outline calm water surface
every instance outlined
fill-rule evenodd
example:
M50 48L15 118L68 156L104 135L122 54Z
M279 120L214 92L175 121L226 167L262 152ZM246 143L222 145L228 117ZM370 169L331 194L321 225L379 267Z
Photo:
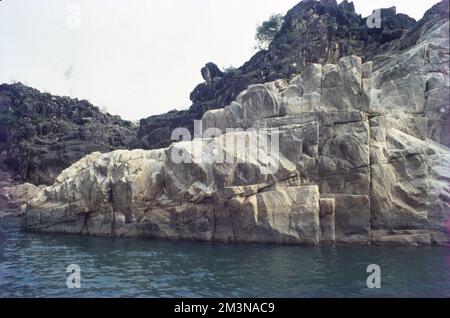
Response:
M403 247L369 247L347 246L314 248L262 245L231 245L143 240L116 239L53 235L39 235L21 232L16 219L3 219L0 237L0 297L450 297L450 247L415 248ZM382 288L377 291L366 288L366 269L369 264L379 264L382 270ZM81 267L81 290L71 290L66 287L66 267L74 263Z

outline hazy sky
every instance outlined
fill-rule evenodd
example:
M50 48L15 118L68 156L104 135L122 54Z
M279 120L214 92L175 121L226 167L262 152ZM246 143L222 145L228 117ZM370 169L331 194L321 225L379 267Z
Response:
M20 81L30 86L55 94L87 99L97 106L106 107L109 112L132 120L190 106L189 94L202 80L199 69L211 60L221 67L240 66L254 54L254 37L256 25L274 13L284 13L300 1L297 0L82 0L2 0L0 4L0 82ZM355 0L356 11L367 17L376 8L397 6L397 11L420 19L426 10L439 1L435 0Z

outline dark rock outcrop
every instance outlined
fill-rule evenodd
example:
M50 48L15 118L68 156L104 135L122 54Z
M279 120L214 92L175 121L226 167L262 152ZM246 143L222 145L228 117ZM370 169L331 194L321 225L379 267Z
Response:
M246 64L234 71L223 73L212 63L207 64L202 70L205 82L197 86L191 94L192 105L188 111L174 111L168 114L153 116L142 120L138 135L141 146L145 149L153 149L168 146L171 142L169 132L178 127L184 127L193 130L193 120L202 118L203 114L208 110L222 108L229 104L244 90L251 85L264 83L278 79L284 79L301 72L309 63L318 63L323 65L327 63L336 63L341 57L354 54L360 56L365 60L382 46L400 38L416 25L416 21L403 14L396 14L395 7L381 10L381 28L368 28L366 19L356 13L353 3L344 1L338 5L335 0L327 1L306 0L301 2L288 12L283 26L268 50L257 52Z
M120 117L102 113L99 109L88 102L70 98L53 96L20 84L7 85L3 83L0 87L0 150L6 158L4 163L7 168L20 175L23 181L27 181L37 185L42 184L51 184L61 171L88 154L97 151L107 152L117 149L127 149L134 146L136 129L131 122L124 121Z

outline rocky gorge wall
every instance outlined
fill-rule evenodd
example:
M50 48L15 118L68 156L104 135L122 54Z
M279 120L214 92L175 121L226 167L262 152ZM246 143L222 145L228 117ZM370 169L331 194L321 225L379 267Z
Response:
M299 75L289 80L282 80L251 86L226 108L206 112L201 121L202 132L215 129L217 136L173 143L169 148L154 150L115 151L107 154L93 153L63 172L52 186L46 188L27 204L23 225L26 229L43 232L230 242L248 242L317 245L322 243L397 244L422 245L450 243L450 150L442 133L447 130L448 102L442 88L448 87L448 69L440 58L430 58L439 51L434 49L425 54L421 49L422 41L407 54L409 63L396 63L406 58L400 54L375 71L371 62L364 63L358 56L343 57L335 64L311 64ZM423 37L448 48L448 24L444 23ZM267 144L255 142L258 138L279 139L277 152ZM233 160L226 161L210 160L217 155ZM177 154L188 160L183 164L175 160ZM277 166L271 173L266 173L269 166ZM242 129L226 133L229 128ZM238 140L245 141L239 147Z
M129 149L133 147L137 128L130 122L123 120L118 116L103 113L96 107L86 101L50 95L24 85L18 83L10 85L6 84L0 85L0 169L7 169L20 177L22 181L30 182L36 185L46 184L51 185L57 176L66 168L88 154L95 151L107 152L117 149Z
M441 88L445 86L446 77L438 67L434 73L430 65L437 66L436 62L445 63L448 52L445 41L441 42L442 34L433 40L428 35L447 22L449 14L449 0L442 1L431 8L419 22L403 14L397 14L395 7L380 10L381 22L380 28L369 28L366 19L356 13L353 3L344 1L339 4L333 0L303 0L286 14L283 26L268 49L257 53L241 67L233 71L223 72L213 63L209 63L201 70L205 82L197 86L191 94L193 106L187 111L175 111L141 120L139 129L133 124L111 115L103 113L89 102L46 94L20 84L0 86L0 152L6 159L3 163L11 173L18 175L23 182L30 182L36 184L52 184L60 172L84 156L94 151L106 152L118 149L152 149L170 146L170 132L179 127L185 127L192 131L194 119L200 120L207 110L220 109L234 101L241 92L253 84L261 84L280 79L290 79L297 74L302 73L310 63L324 64L336 64L341 57L353 54L361 56L364 61L373 61L374 70L384 69L383 75L379 77L377 87L378 91L395 90L397 84L409 89L409 102L401 107L405 109L414 104L419 114L426 100L429 120L428 124L434 140L442 140L443 144L449 145L448 113L438 111L448 98ZM412 59L407 56L413 47L417 48ZM417 58L422 54L429 54L428 58L435 61ZM402 73L411 74L411 78L400 77L396 79ZM380 101L378 108L391 107ZM430 78L422 77L423 70L427 73ZM395 106L405 97L401 95ZM422 89L425 81L427 90Z
M336 0L303 0L286 13L282 29L278 33L268 49L257 52L248 62L233 71L223 72L213 63L207 63L201 72L204 82L196 86L190 95L192 106L187 110L152 116L141 121L138 137L142 149L155 149L171 145L170 134L173 129L183 127L193 130L193 120L200 120L207 110L223 108L235 100L238 95L252 85L288 78L303 71L305 67L311 63L326 64L336 64L341 57L352 55L361 56L364 61L375 61L378 65L378 57L390 55L391 46L387 45L396 42L411 30L417 30L418 22L404 14L397 14L395 7L382 9L380 14L382 21L380 28L368 28L367 19L356 13L354 4L346 0L338 4ZM448 1L444 0L436 10L445 17L445 11L448 11ZM412 32L416 37L419 32Z
M364 18L356 14L352 2L304 0L287 13L283 27L267 51L261 51L239 69L224 73L211 62L202 69L204 81L190 95L194 105L187 111L176 111L142 120L136 139L136 128L130 123L100 111L87 102L44 94L19 84L0 86L0 183L0 206L13 205L22 208L24 228L31 231L119 237L139 237L203 241L272 243L310 245L333 243L430 245L450 243L450 190L449 1L445 0L434 6L417 22L392 8L382 10L382 28L368 29ZM51 185L42 189L28 184L22 186L2 171L4 163L17 170L24 180ZM183 131L193 135L195 124L202 129L195 139L175 142L181 135L173 134L177 128L188 128ZM138 145L149 150L132 149Z

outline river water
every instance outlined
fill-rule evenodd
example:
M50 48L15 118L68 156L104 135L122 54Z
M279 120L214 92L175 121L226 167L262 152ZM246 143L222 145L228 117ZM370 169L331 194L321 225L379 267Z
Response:
M262 245L232 245L186 242L176 242L53 235L38 235L21 231L17 219L6 218L1 221L2 231L0 235L0 297L278 297L450 297L450 247L381 247L371 246L305 247ZM381 268L381 289L368 289L366 281L369 275L366 271L369 264L378 264ZM81 270L81 289L69 289L66 284L67 277L66 268L72 264L78 265Z

